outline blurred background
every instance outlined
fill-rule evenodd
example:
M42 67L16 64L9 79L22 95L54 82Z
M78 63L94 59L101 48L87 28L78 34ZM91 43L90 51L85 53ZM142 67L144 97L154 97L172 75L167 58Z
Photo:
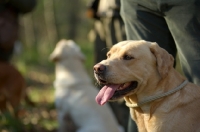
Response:
M32 12L25 14L20 15L19 23L20 25L20 35L16 52L13 57L11 61L18 69L22 74L26 81L28 91L28 95L33 102L35 102L34 106L29 105L23 102L20 108L19 118L13 117L11 113L5 112L4 114L0 113L0 132L53 132L57 130L58 125L56 117L57 115L54 104L54 90L53 86L54 76L54 64L48 60L50 54L54 48L56 43L62 38L69 39L73 39L81 48L87 59L85 63L85 67L93 79L93 70L92 68L94 63L93 50L93 45L88 38L88 34L93 25L93 21L85 16L87 1L88 0L38 0L36 6Z

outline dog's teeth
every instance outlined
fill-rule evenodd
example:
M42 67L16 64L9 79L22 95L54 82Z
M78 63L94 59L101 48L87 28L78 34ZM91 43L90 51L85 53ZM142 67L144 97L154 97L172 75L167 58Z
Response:
M121 90L127 88L129 86L130 86L131 83L125 83L121 85L118 89L119 90Z
M131 82L127 83L123 83L125 84L122 86L123 89L126 88L131 85Z
M125 83L123 86L123 88L127 88L131 83Z

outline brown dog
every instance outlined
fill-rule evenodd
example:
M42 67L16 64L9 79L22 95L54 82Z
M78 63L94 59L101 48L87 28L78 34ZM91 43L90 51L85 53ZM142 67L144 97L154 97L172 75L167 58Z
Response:
M115 100L124 97L127 105L130 109L132 119L136 121L138 128L140 132L200 132L200 87L188 82L186 79L173 68L173 64L174 60L173 57L155 43L145 41L141 40L142 41L123 41L113 46L107 54L107 59L95 65L94 70L95 77L100 85L105 85L100 91L96 98L97 103L101 105L105 104L108 100Z
M5 62L0 62L0 111L3 111L7 109L11 106L12 108L16 108L19 104L22 98L25 97L25 81L21 74L19 72L14 66L9 63Z

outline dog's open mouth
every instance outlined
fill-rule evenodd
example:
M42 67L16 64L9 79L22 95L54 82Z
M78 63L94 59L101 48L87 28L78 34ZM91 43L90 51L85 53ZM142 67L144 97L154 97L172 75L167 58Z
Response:
M128 93L136 88L138 83L135 81L130 82L121 84L107 84L101 89L96 97L96 101L99 105L103 105L104 104L108 101L116 100L123 97L128 94Z

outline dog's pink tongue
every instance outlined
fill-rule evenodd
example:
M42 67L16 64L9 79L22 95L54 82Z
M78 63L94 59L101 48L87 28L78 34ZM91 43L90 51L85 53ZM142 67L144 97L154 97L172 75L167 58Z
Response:
M108 84L110 85L105 85L99 92L96 97L96 102L100 105L104 105L113 95L116 90L120 85L112 84Z

